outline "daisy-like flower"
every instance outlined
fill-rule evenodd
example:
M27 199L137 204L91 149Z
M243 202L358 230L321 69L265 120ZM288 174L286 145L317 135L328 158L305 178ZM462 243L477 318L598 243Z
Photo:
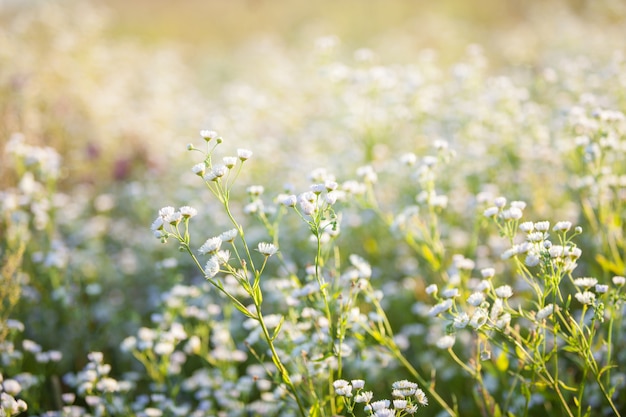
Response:
M450 309L453 303L452 299L447 299L437 304L431 308L428 314L432 317L436 316Z
M213 237L211 238L210 238L200 247L198 251L200 254L204 254L217 252L220 248L222 243L222 239L219 237Z
M455 336L453 335L447 335L442 337L436 342L436 346L442 350L446 350L450 348L454 345L455 341Z
M607 292L608 290L608 285L600 284L596 284L595 286L595 290L598 294L602 294Z
M200 162L202 163L195 164L191 169L193 173L201 177L204 176L206 169L206 165L204 162Z
M495 289L496 294L499 298L506 299L504 298L509 298L513 295L512 288L508 285L504 285Z
M470 321L470 326L476 329L478 329L484 325L487 322L488 318L488 313L485 309L481 308L477 308L474 312L474 313Z
M218 137L218 136L217 132L210 130L206 129L200 131L200 135L204 140L208 142Z
M182 219L182 215L181 212L176 211L176 212L169 214L168 215L164 217L164 222L174 225L178 224Z
M231 169L236 165L237 161L237 157L227 156L222 158L225 166L230 169Z
M528 222L524 222L519 225L519 229L523 232L527 233L531 233L534 229L534 225L533 222L527 221Z
M333 382L333 386L337 395L342 396L350 397L351 396L352 387L348 381L346 380L340 379Z
M495 206L493 206L484 210L483 215L485 217L492 217L496 216L499 212L499 208Z
M550 227L550 225L549 221L542 221L540 222L536 222L534 226L537 231L544 232L548 231Z
M297 203L297 198L295 195L291 195L283 194L278 197L278 202L283 205L287 207L295 207Z
M416 400L423 406L427 406L428 404L428 399L422 389L417 389L415 395Z
M248 194L252 196L260 196L264 191L264 187L261 185L251 185L253 186L249 186L247 189Z
M259 242L257 250L265 256L268 257L273 255L277 253L278 249L273 243Z
M536 266L540 263L540 259L538 255L532 252L529 252L526 257L524 261L525 265L529 267L532 267Z
M426 287L425 292L429 295L436 294L438 290L438 288L436 284L430 284L430 285Z
M221 264L227 264L230 258L230 251L228 250L221 250L217 252L215 256L217 261Z
M588 277L583 277L585 278L578 278L574 279L574 285L579 286L577 287L589 288L594 286L598 283L597 279Z
M449 288L442 291L442 296L445 298L454 298L458 296L459 295L459 291L458 288Z
M164 222L162 217L158 216L154 221L151 226L151 230L154 231L158 231L163 229Z
M395 410L404 410L407 406L408 403L407 400L401 399L394 399L393 401L393 405Z
M196 209L189 206L184 206L179 209L179 210L182 216L187 219L197 215L197 211Z
M570 230L572 223L568 221L561 221L556 223L552 230L556 232L561 231L565 231L563 232Z
M366 392L361 392L357 394L354 398L355 403L369 403L373 398L373 392L371 391L364 391Z
M595 299L595 294L589 291L583 291L585 292L575 294L575 298L582 304L589 305L593 304L593 303Z
M612 279L613 284L617 286L623 286L625 283L626 285L626 278L622 276L614 276Z
M400 161L401 163L408 166L414 166L417 161L417 156L413 153L406 153L402 155L401 154Z
M232 229L222 233L219 237L222 241L223 242L233 242L237 235L237 229Z
M455 328L465 328L469 322L470 319L468 314L464 312L463 312L454 318L454 320L453 324Z
M395 381L392 385L393 390L392 395L395 397L407 397L413 395L418 386L416 383L406 380L401 380L399 381Z
M476 307L483 303L485 301L485 297L484 293L480 292L473 292L467 299L468 304L472 305L472 306Z
M168 216L173 214L176 210L175 208L170 206L167 206L160 209L158 215L159 213L159 216L165 219Z
M480 270L482 277L486 279L491 278L495 275L495 269L493 268L484 268Z
M253 152L249 150L245 149L238 149L237 151L237 155L238 157L242 162L248 160L253 154Z
M506 204L507 201L505 197L496 197L498 198L494 199L494 205L498 208L503 208Z
M536 317L537 321L541 321L548 317L552 315L554 311L554 304L549 304L544 307L538 311L537 310Z

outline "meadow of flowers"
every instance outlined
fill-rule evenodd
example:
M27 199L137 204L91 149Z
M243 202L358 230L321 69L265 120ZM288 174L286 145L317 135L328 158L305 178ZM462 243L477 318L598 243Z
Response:
M0 417L9 416L316 416L621 416L626 411L626 324L623 319L626 290L626 36L619 2L586 3L586 14L558 2L524 10L529 20L503 31L489 45L467 42L454 57L437 48L411 48L413 30L390 30L357 47L328 32L290 43L271 35L239 45L235 53L201 58L178 44L148 45L112 35L115 23L108 10L88 2L49 2L3 12L0 40ZM460 23L450 17L442 23L442 35Z

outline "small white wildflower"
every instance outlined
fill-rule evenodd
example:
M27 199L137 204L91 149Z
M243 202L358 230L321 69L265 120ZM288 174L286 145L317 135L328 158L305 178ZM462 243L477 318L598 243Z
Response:
M495 269L493 268L484 268L480 270L482 277L486 279L491 278L495 275Z
M458 296L459 295L459 291L458 288L449 288L444 290L443 290L441 294L443 298L454 298Z
M583 291L585 292L575 294L575 297L581 304L592 305L595 299L595 294L591 292L587 291Z
M297 203L297 197L294 195L288 195L284 194L278 197L278 202L283 205L289 207L295 207Z
M509 298L513 295L512 288L508 285L504 285L495 289L496 294L499 298L506 299L504 298Z
M485 279L485 280L480 281L476 287L475 290L479 292L485 291L491 288L491 283L489 280Z
M217 132L210 130L206 129L200 131L200 135L204 140L208 142L218 137L218 136Z
M245 149L239 149L237 150L237 154L238 158L242 161L245 161L250 158L253 154L252 151Z
M219 237L213 237L211 238L210 238L200 247L198 251L200 254L204 254L217 252L220 248L222 243L222 239Z
M213 176L214 176L213 180L215 180L222 177L228 173L228 168L224 165L219 164L213 167L212 171L211 171Z
M516 245L511 248L508 249L504 252L500 256L502 260L506 260L511 258L512 257L513 257L519 253L519 247L520 246Z
M175 207L167 206L160 209L158 215L159 213L159 216L165 219L167 217L175 213L176 211Z
M527 235L526 239L528 242L532 242L535 243L543 241L545 237L545 234L542 232L532 232Z
M537 231L544 232L548 231L550 227L550 225L549 221L542 221L540 222L536 222L534 226Z
M602 294L608 292L608 285L598 284L596 284L595 287L595 291L600 294Z
M190 218L198 214L196 209L189 206L184 206L179 209L179 210L181 214L184 218Z
M561 231L569 231L572 225L572 223L568 221L560 221L555 224L555 226L551 229L556 232Z
M326 191L330 192L335 190L338 188L338 184L336 181L328 179L327 178L324 182L324 185L326 189Z
M442 337L436 342L436 346L441 349L446 350L450 348L454 345L455 341L455 336L453 335L447 335Z
M453 302L451 299L447 299L437 304L430 309L429 314L432 317L436 316L448 310L452 307Z
M22 387L21 385L17 380L8 378L3 380L0 385L3 389L4 391L13 396L17 395L22 391Z
M401 399L394 399L393 401L393 405L395 410L404 410L407 406L408 403L407 400Z
M474 312L470 321L470 326L476 329L478 329L484 325L487 322L488 318L488 314L486 310L482 308L477 308Z
M227 264L230 258L230 251L228 250L221 250L217 252L215 256L217 261L221 264Z
M540 258L535 253L531 252L527 254L527 255L524 262L526 266L531 267L537 266L540 262Z
M390 406L390 401L386 399L382 400L375 401L369 404L370 410L377 411L381 410L386 409Z
M507 201L505 197L497 197L494 201L494 205L499 208L503 208L506 204Z
M328 192L325 197L325 201L328 205L332 205L331 206L335 204L339 196L337 192L331 191L332 192Z
M534 225L533 222L529 221L525 222L524 222L519 225L519 229L523 232L527 233L531 233L534 229Z
M485 297L484 293L480 292L473 292L467 299L468 304L473 305L471 306L477 307L485 301Z
M415 395L416 400L423 406L427 406L428 404L428 398L427 398L425 393L421 389L417 389Z
M358 390L364 388L365 382L364 380L360 379L355 379L350 381L353 388Z
M230 169L231 169L236 165L237 161L237 157L227 156L225 157L223 157L223 162L226 167Z
M206 169L206 165L203 161L202 163L195 164L191 169L193 173L201 177L203 177L205 173Z
M159 231L163 229L164 222L162 217L158 216L154 221L151 226L151 230L154 231Z
M488 208L483 211L483 216L486 217L492 217L496 216L499 212L500 209L497 207L493 206Z
M371 391L364 391L366 392L361 392L357 394L354 398L355 403L369 403L373 398L373 392Z
M212 257L206 264L204 269L205 277L208 278L212 278L216 276L219 272L220 268L218 260L214 257Z
M552 315L554 311L554 304L548 304L537 312L536 315L536 320L541 321L548 317Z
M589 288L596 285L598 281L594 278L587 277L583 278L578 278L574 279L574 285L576 286L585 288Z
M378 179L377 175L372 166L368 165L367 166L363 166L358 168L357 171L357 176L358 176L363 179L364 182L369 183L376 183Z
M516 220L520 219L523 215L522 211L518 208L514 207L510 207L509 209L505 210L501 213L502 218L506 219L507 220Z
M521 210L523 210L525 209L527 205L526 202L522 201L512 201L510 204L511 207L514 208Z
M626 278L622 276L614 276L612 279L613 284L617 286L623 286L625 283L626 285Z
M238 233L237 229L230 229L230 230L223 232L219 237L222 241L223 242L233 242L236 237Z
M267 257L271 256L277 253L278 252L278 248L273 244L272 243L260 242L258 245L257 250L262 254Z
M511 319L511 315L508 313L503 313L496 321L495 326L499 329L503 329L509 326Z
M164 217L164 222L174 225L178 224L182 220L182 216L181 212L177 211Z
M409 166L414 166L417 161L417 156L413 153L408 152L402 155L401 154L400 160L402 164Z
M438 290L438 288L436 284L430 284L430 285L426 287L425 292L429 295L436 294Z
M247 188L248 195L255 196L255 197L259 196L264 193L264 186L260 185L252 185Z
M455 328L465 328L469 322L470 318L468 314L464 312L463 312L454 318L454 320L453 324Z

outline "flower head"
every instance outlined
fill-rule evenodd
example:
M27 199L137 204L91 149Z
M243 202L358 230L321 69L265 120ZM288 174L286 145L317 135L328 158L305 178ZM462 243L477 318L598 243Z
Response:
M220 248L222 243L222 239L219 237L212 237L214 238L209 238L198 250L200 254L204 254L217 252Z
M268 257L273 255L277 253L278 249L275 245L271 243L262 242L258 244L258 246L257 250L265 256Z

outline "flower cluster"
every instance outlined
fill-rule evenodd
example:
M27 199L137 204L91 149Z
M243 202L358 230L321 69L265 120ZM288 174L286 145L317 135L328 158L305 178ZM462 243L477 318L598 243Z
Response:
M405 380L396 381L392 385L392 400L386 399L373 401L373 391L364 391L365 381L360 379L349 381L340 379L334 381L333 385L336 395L343 398L345 404L349 412L354 415L355 404L364 404L364 410L369 416L382 417L413 415L418 411L418 407L428 406L428 399L425 394L416 383Z

